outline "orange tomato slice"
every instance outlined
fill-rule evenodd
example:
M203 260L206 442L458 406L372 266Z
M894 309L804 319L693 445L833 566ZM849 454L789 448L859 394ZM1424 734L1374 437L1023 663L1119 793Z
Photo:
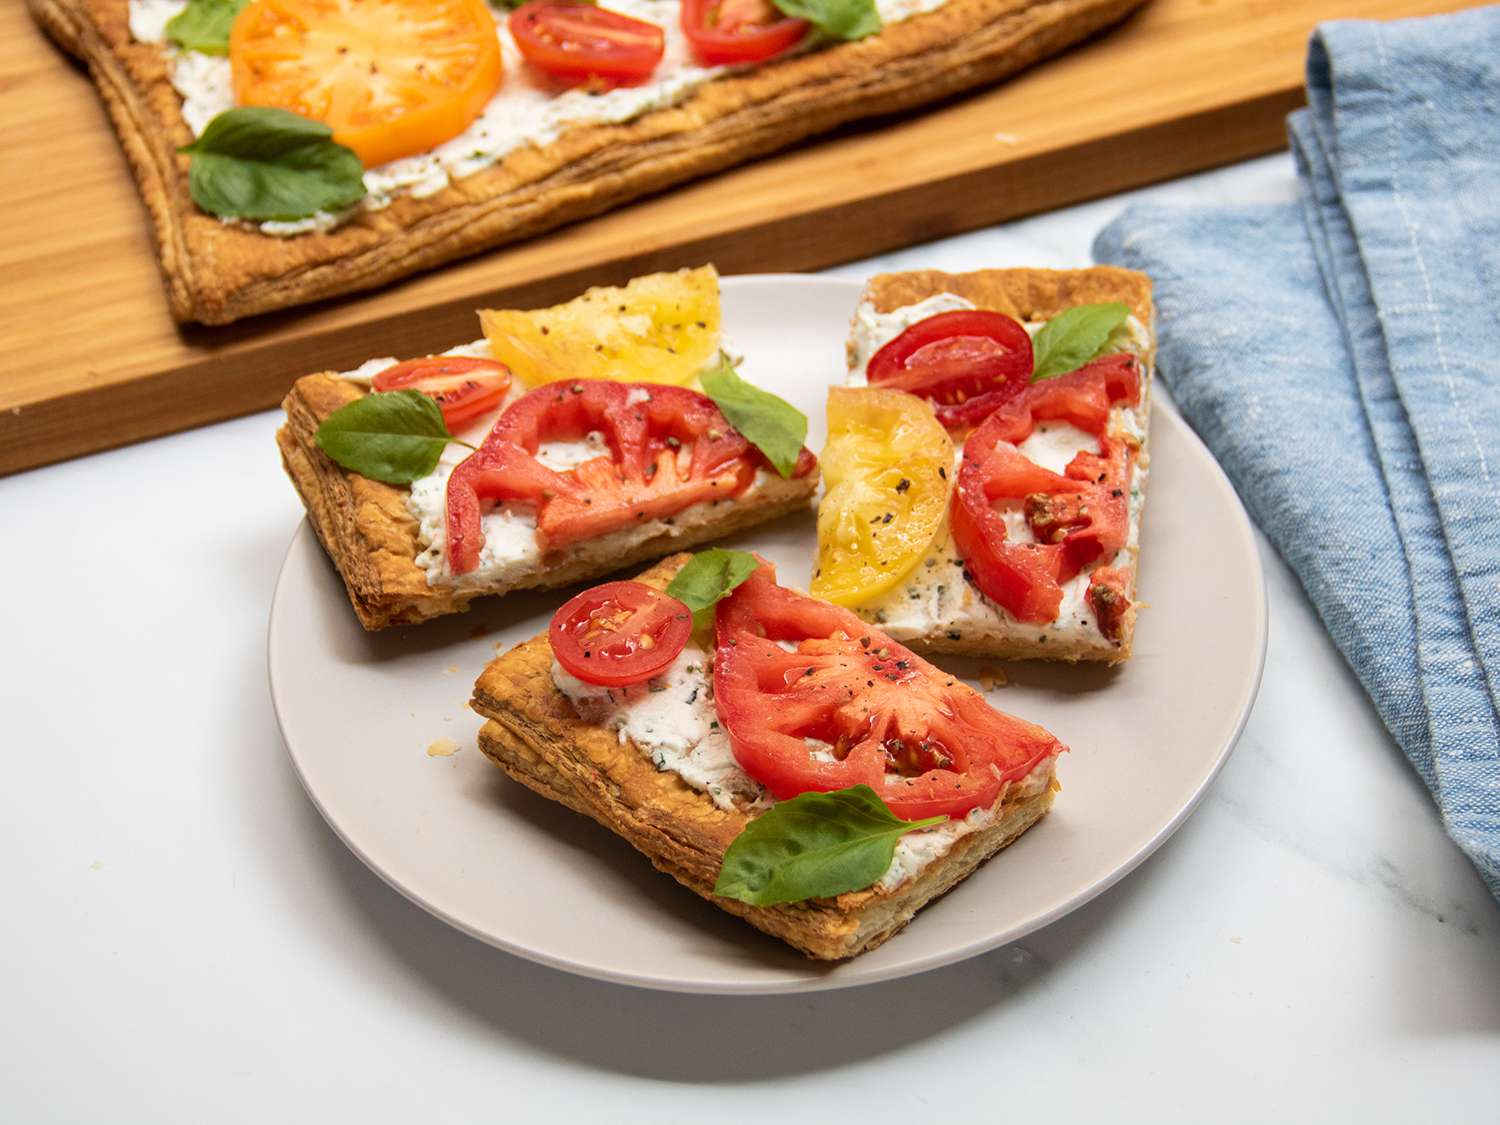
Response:
M335 140L353 149L367 168L428 151L466 130L497 90L503 75L495 22L484 0L253 0L234 21L229 46L237 104L282 108L331 126Z

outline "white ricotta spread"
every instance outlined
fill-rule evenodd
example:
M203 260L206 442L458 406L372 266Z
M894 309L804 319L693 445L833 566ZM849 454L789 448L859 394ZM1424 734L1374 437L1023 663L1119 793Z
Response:
M705 793L721 808L764 808L774 802L767 792L737 764L714 707L709 655L696 644L689 643L671 666L649 684L610 689L578 680L554 661L551 675L556 686L570 699L582 719L617 732L621 744L630 741L650 757L658 769L676 772L690 787Z
M738 764L718 718L713 700L710 658L700 646L690 643L663 674L644 685L612 689L580 681L553 661L552 680L584 720L616 732L621 743L631 742L661 770L674 772L693 789L706 793L718 807L758 811L772 807L776 800ZM875 886L890 892L948 853L958 840L995 822L996 809L979 809L935 827L908 833L897 841L891 865ZM1031 796L1050 781L1049 763L1045 763L1007 792L1009 796ZM829 745L808 738L813 757L832 761Z
M655 109L677 104L697 87L731 69L698 64L680 27L680 0L608 0L611 10L661 26L665 39L664 56L648 82L596 92L567 86L525 63L508 30L505 8L495 10L504 74L500 88L474 122L462 134L428 152L365 170L366 197L354 208L339 214L322 212L298 221L260 223L259 230L278 237L333 229L361 209L378 211L400 196L427 197L502 160L508 154L527 145L543 146L555 140L570 126L582 123L622 123ZM181 113L196 137L217 114L235 106L229 58L169 47L168 77L183 101ZM167 22L186 7L186 0L128 0L131 35L139 42L165 42ZM875 0L883 22L889 24L941 8L946 0Z
M1064 583L1058 618L1043 626L1022 623L987 598L966 579L961 555L945 527L929 550L898 587L856 609L901 642L946 634L955 641L974 633L991 636L1031 632L1059 643L1098 642L1103 636L1085 596L1089 585L1089 570ZM855 314L849 341L847 386L865 385L867 364L876 351L913 324L939 313L976 307L956 294L942 293L883 314L869 302L862 302ZM1098 440L1091 434L1063 421L1040 422L1031 436L1017 447L1024 456L1051 472L1062 473L1078 451L1099 449ZM1132 570L1144 500L1146 469L1138 463L1131 473L1128 544L1107 564ZM1116 406L1111 412L1109 431L1142 441L1146 431L1149 373L1139 408ZM1019 502L1002 509L1009 537L1018 542L1036 541ZM1133 349L1144 353L1150 338L1145 328L1133 315L1127 322ZM1025 325L1032 336L1041 328L1042 321ZM955 451L955 474L961 461L961 451Z

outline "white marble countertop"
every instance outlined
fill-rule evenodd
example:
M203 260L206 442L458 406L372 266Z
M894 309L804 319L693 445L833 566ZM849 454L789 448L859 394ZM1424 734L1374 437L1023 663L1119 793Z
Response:
M0 791L3 902L0 1116L4 1121L605 1120L612 1122L918 1120L952 1109L974 1120L1390 1121L1494 1119L1500 1100L1500 910L1443 830L1422 785L1388 737L1286 567L1262 544L1270 588L1271 639L1264 687L1240 746L1197 814L1141 869L1091 904L1014 946L915 979L838 993L742 1000L663 995L594 983L528 964L464 937L397 896L342 846L303 795L278 738L264 678L265 617L273 581L302 509L274 466L268 413L1 480L0 511L9 547L1 560L5 779ZM1092 234L1124 204L1116 198L839 269L857 277L880 268L1087 264ZM1289 159L1276 157L1137 194L1166 199L1283 199L1293 191Z

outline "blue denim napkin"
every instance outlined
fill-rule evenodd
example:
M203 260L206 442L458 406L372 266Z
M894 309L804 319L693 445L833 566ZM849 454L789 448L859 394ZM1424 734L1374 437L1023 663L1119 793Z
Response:
M1336 22L1321 26L1310 42L1307 107L1288 121L1301 187L1301 204L1189 209L1132 208L1100 234L1095 257L1147 271L1157 282L1161 369L1184 413L1229 473L1258 523L1296 571L1336 641L1442 810L1448 830L1500 896L1500 322L1500 7L1392 23Z

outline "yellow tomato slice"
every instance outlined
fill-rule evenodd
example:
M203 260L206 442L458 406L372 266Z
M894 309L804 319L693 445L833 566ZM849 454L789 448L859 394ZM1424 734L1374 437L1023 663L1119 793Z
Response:
M237 104L282 108L331 126L335 140L353 149L367 168L428 151L465 131L499 88L503 71L495 22L484 0L253 0L233 22L229 49Z
M711 265L700 268L638 277L623 287L595 287L567 304L527 311L480 310L481 321L493 355L529 386L565 379L605 379L628 382L689 383L717 353L720 345L720 309L717 273Z
M810 591L814 596L845 606L861 604L895 587L923 556L944 524L954 463L953 442L926 402L906 392L888 389L831 387L827 403L828 439L820 458L826 490L817 513L818 554Z

